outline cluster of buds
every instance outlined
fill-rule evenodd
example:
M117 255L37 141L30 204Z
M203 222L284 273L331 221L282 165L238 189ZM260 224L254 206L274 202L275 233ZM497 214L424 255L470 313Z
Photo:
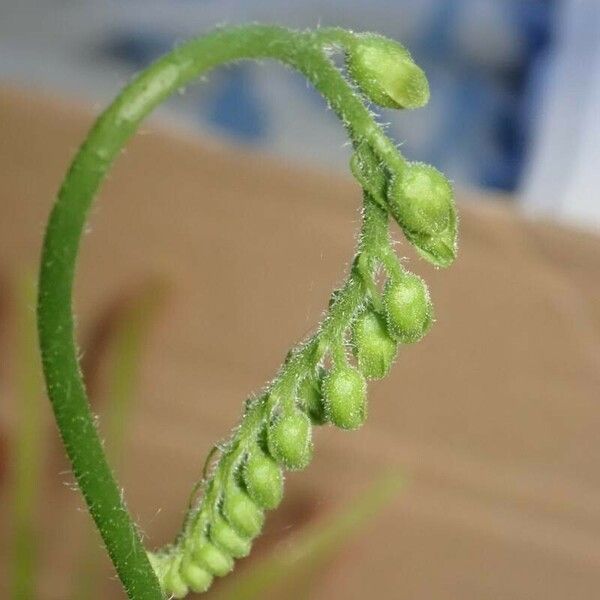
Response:
M420 163L405 163L401 169L394 165L379 164L374 152L363 142L355 155L352 170L363 187L380 203L383 196L391 213L409 240L423 257L437 266L447 267L454 259L456 254L457 222L452 186L445 176L433 167ZM415 109L426 105L429 99L429 86L424 72L415 64L407 50L396 42L375 34L360 34L354 37L354 43L347 49L346 62L349 74L368 99L381 107Z
M372 203L385 217L385 254L393 257L393 267L380 256L382 233L374 243L364 241L355 264L369 267L353 269L353 276L362 278L364 298L348 319L337 341L329 342L329 362L322 356L296 382L286 397L265 396L262 400L267 409L255 436L226 470L227 453L216 468L227 472L222 486L205 517L199 519L186 535L184 544L171 554L149 555L165 592L176 598L184 597L188 591L203 592L211 585L213 578L225 575L233 568L234 559L248 555L253 540L263 528L265 510L275 509L283 499L284 471L305 469L313 455L312 426L328 424L347 430L358 429L367 418L367 381L387 376L400 345L414 343L423 337L433 321L432 307L427 287L421 278L405 270L395 257L387 232L387 213L391 214L421 255L437 266L447 266L454 258L456 250L456 217L452 188L446 177L429 165L399 161L389 163L364 138L355 143L356 151L351 162L351 170L365 191L365 204ZM386 108L418 108L427 103L429 96L427 79L405 48L395 42L374 34L354 35L346 50L347 72L370 101ZM373 263L383 264L387 278L381 290L375 280ZM341 296L339 291L332 298L331 308Z

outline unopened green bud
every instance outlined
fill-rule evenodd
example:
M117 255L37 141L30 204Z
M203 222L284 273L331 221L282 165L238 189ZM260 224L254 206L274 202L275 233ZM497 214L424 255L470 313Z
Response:
M188 556L182 560L180 570L181 576L191 591L198 593L206 592L211 586L213 579L212 574L202 567L197 565Z
M454 259L456 252L456 216L452 186L444 175L432 166L420 163L408 163L402 173L393 180L388 189L388 202L390 210L407 237L427 260L439 266L448 266Z
M170 597L179 599L184 597L188 594L189 590L188 586L185 582L180 572L181 560L174 560L165 577L164 584L165 590Z
M268 429L268 443L269 451L275 460L290 470L299 470L305 468L309 463L312 457L312 435L310 418L300 410L284 411Z
M407 50L396 42L382 36L368 33L355 36L356 41L347 51L346 62L349 74L371 101L383 107L397 109L401 108L414 109L426 105L429 99L429 85L424 72L415 64Z
M383 299L388 327L391 334L403 343L410 343L420 340L428 329L432 320L432 308L427 288L422 279L416 275L407 273L399 280L389 280L384 291Z
M303 380L300 385L298 391L298 400L303 405L309 416L313 424L318 425L324 425L328 420L324 401L321 389L321 381L324 374L323 369L319 369L319 374L310 375Z
M332 423L338 427L345 429L357 429L363 424L367 417L366 383L360 372L348 364L344 367L334 367L323 381L323 391L329 416Z
M234 485L228 487L224 495L222 511L225 517L232 527L242 536L252 538L256 537L260 532L264 523L264 516L263 512L242 489Z
M192 553L193 561L211 574L217 576L221 577L230 572L233 568L233 560L231 556L207 540L203 539L197 544Z
M445 176L432 166L420 163L408 163L400 176L396 177L389 190L389 202L392 213L401 226L413 232L434 235L446 230L450 222L450 212L453 205L453 193L451 185Z
M251 541L247 538L241 536L219 515L211 525L210 532L210 540L219 548L230 555L235 558L241 558L246 556L250 553L251 547Z
M377 379L384 377L388 372L395 357L397 349L396 341L389 334L383 317L372 310L367 310L357 317L352 329L352 338L353 350L358 362L359 369L366 378Z
M249 495L255 503L265 509L275 509L280 503L283 496L283 475L280 467L273 459L265 454L259 447L255 447L250 453L244 466L243 477Z

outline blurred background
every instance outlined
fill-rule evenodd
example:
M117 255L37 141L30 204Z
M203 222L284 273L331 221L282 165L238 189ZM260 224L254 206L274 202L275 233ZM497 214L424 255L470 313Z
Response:
M590 600L600 588L600 168L600 3L596 0L145 0L0 0L0 507L0 593L19 600L124 598L74 486L43 390L35 336L35 278L44 225L64 172L95 117L136 72L181 42L219 25L264 21L300 28L331 25L380 32L406 44L429 77L432 95L429 107L413 112L382 111L380 120L408 158L434 164L455 180L461 221L459 258L448 271L430 269L403 243L397 252L430 286L438 320L428 337L413 347L403 347L389 377L370 386L369 424L353 434L319 427L314 462L305 472L288 475L283 507L270 515L255 552L206 596L222 600L278 599L543 600ZM271 378L291 345L311 332L352 257L361 193L348 173L349 145L338 120L302 77L273 64L242 63L218 70L170 99L142 127L107 179L83 244L75 296L83 371L102 435L129 504L150 548L172 541L207 453L239 419L242 401Z
M300 28L334 24L353 29L378 31L405 43L428 73L432 88L431 106L414 114L383 113L382 120L390 123L389 131L410 156L435 164L458 183L511 194L526 210L591 226L600 223L600 208L593 192L599 188L597 164L600 157L597 108L600 98L600 5L592 0L343 0L287 2L268 0L81 1L75 0L2 0L0 26L0 76L3 80L75 95L90 102L105 103L135 72L181 41L218 25L260 21L276 22ZM219 136L290 160L344 169L348 155L338 149L346 139L333 114L320 109L321 99L299 76L280 68L265 68L255 64L242 64L222 71L170 102L163 112L185 129Z

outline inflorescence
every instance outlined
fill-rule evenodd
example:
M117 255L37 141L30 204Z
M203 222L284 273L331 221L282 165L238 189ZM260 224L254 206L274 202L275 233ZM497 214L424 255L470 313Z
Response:
M351 431L360 427L367 417L367 380L382 378L388 373L400 345L419 341L432 324L432 307L426 285L420 277L405 270L395 254L388 231L388 212L392 215L410 241L424 257L436 265L445 267L454 259L456 248L456 216L451 185L442 174L429 165L386 160L366 140L356 141L350 169L363 188L364 201L362 230L356 256L345 284L331 296L329 310L320 328L310 339L291 351L276 378L259 397L248 400L241 424L225 446L203 484L204 492L201 502L189 514L177 543L149 556L165 592L179 599L189 591L202 592L208 589L214 577L221 577L233 569L234 559L248 556L252 541L262 530L265 511L277 508L283 496L284 471L305 469L313 456L312 426L328 424ZM416 108L426 104L429 94L427 81L406 50L397 43L375 35L355 35L356 44L347 49L346 66L351 79L370 102L393 108Z
M457 221L452 188L446 177L429 165L407 162L373 119L368 105L410 110L425 105L429 98L428 80L403 46L379 35L355 33L335 28L301 32L273 26L252 25L221 29L180 46L145 70L126 88L98 120L70 167L48 225L41 264L38 313L42 358L49 397L80 488L130 598L152 600L163 595L182 599L189 591L204 592L215 578L230 572L236 559L246 556L263 526L265 511L277 508L283 496L284 471L305 469L313 455L312 426L328 424L351 431L360 427L367 417L367 381L386 376L400 346L420 340L433 321L431 300L423 279L407 271L395 254L389 232L390 214L422 257L436 266L447 267L456 255ZM159 103L190 80L227 61L273 58L303 73L344 123L354 148L350 169L363 190L362 222L356 255L344 284L332 294L327 314L313 335L290 351L276 376L261 393L246 400L242 420L227 442L219 446L200 485L200 499L188 512L176 542L156 552L146 552L105 457L89 407L78 364L71 300L76 258L89 207L112 162L142 120ZM345 66L339 69L330 57L341 50L345 55Z

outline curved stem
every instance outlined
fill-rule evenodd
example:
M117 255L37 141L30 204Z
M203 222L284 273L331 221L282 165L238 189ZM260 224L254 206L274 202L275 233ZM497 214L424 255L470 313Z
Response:
M248 26L220 30L181 46L148 68L126 88L96 122L72 163L49 219L41 259L38 307L38 327L46 385L58 426L80 488L129 597L141 600L157 600L162 597L161 589L105 456L89 406L79 367L72 312L72 289L79 243L90 206L110 166L127 140L132 136L142 119L165 98L197 76L223 63L243 59L273 58L300 70L326 98L345 124L355 143L366 138L380 157L399 163L402 159L372 119L368 111L338 71L322 52L322 41L314 35L270 26ZM332 312L320 331L328 336L336 334L343 317L356 309L361 300L357 278L350 277ZM282 375L293 377L316 346L306 345L290 362Z

